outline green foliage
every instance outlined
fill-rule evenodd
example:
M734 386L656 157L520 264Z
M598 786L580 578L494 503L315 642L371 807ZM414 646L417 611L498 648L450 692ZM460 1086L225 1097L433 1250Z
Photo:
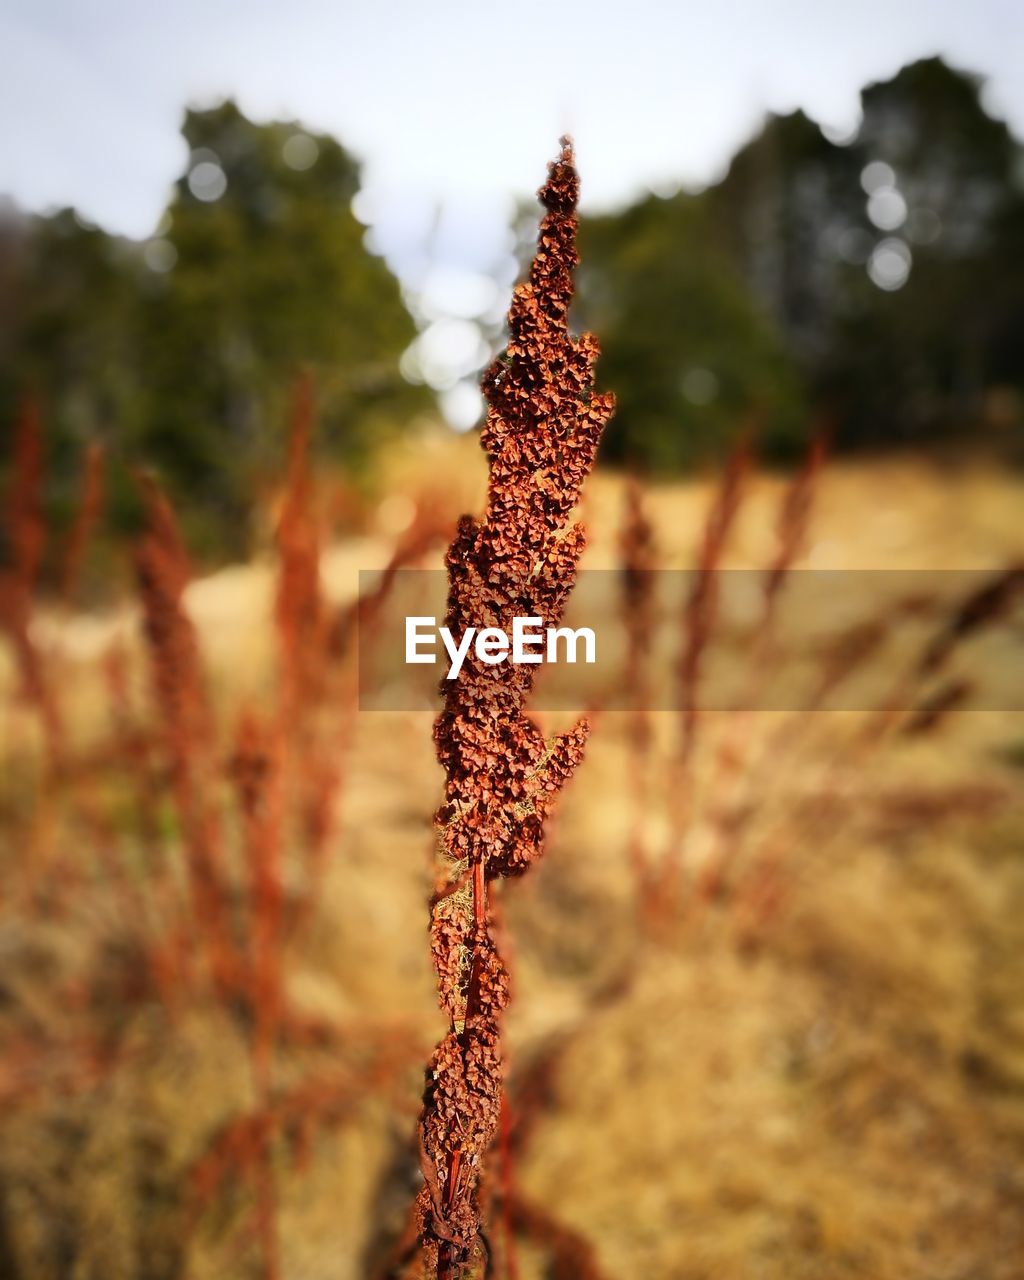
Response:
M144 247L83 226L70 211L31 221L16 238L13 293L0 338L0 390L6 410L27 384L40 390L59 465L88 436L101 435L113 445L115 515L130 520L130 487L124 475L124 463L155 465L215 546L241 549L253 488L272 474L283 456L290 387L300 368L311 369L318 396L318 433L333 457L356 466L373 442L401 426L424 401L425 393L407 386L398 375L398 357L415 332L389 269L363 246L364 231L349 207L360 178L354 160L330 136L310 136L292 124L254 125L230 102L211 110L187 112L182 130L191 152L187 171L177 183L157 235Z
M954 433L1005 443L999 432L1021 435L1019 407L1024 378L1019 335L1024 329L1024 152L1003 124L986 115L975 79L931 58L905 68L891 80L864 90L862 127L847 145L834 144L802 112L772 118L734 158L724 179L700 194L646 199L621 213L591 220L583 227L580 320L602 337L604 379L620 397L621 408L609 431L605 456L633 458L657 467L689 464L709 452L720 453L743 420L752 419L769 454L788 455L816 423L827 422L839 449L928 443ZM881 162L888 210L869 209L864 169ZM882 288L878 262L887 252L910 265L907 278ZM1002 389L1002 422L989 417L992 389Z
M1024 387L1024 151L1002 123L985 113L978 81L935 58L913 64L862 94L863 118L855 139L838 146L801 112L772 117L734 157L723 180L701 193L645 199L619 213L583 220L577 320L601 336L603 381L620 399L602 454L664 468L691 466L722 452L740 429L753 424L768 456L792 457L816 424L826 420L839 449L927 443L956 433L1015 447ZM145 245L119 239L82 224L71 211L36 219L0 218L0 412L9 422L17 396L32 386L42 394L57 488L54 507L69 509L81 448L90 436L106 437L113 469L108 485L117 519L129 524L134 491L124 464L153 463L214 550L242 550L252 495L281 462L289 388L300 367L311 368L318 395L318 436L332 457L353 468L430 400L398 376L398 356L415 335L396 281L367 248L350 204L359 182L358 166L337 142L289 123L254 125L231 102L186 114L183 129L190 156L159 229ZM890 203L902 210L889 225L870 208L864 169L881 164ZM877 259L887 250L909 266L908 277L881 288Z
M603 383L617 392L618 404L603 458L643 463L655 469L694 465L716 454L756 417L763 445L776 453L790 452L804 418L805 406L793 365L766 315L759 309L730 260L712 241L706 201L682 195L666 200L651 197L624 214L586 221L582 229L579 309L586 326L601 336Z
M895 232L912 250L913 266L905 287L893 292L877 291L858 272L836 331L836 344L825 369L831 398L839 408L838 419L851 443L878 445L926 440L963 430L986 431L985 396L991 387L1024 387L1020 340L1024 319L1024 152L1003 123L988 116L979 97L979 81L947 67L939 58L904 67L892 80L865 89L858 147L864 162L881 161L891 166L908 209L907 222Z

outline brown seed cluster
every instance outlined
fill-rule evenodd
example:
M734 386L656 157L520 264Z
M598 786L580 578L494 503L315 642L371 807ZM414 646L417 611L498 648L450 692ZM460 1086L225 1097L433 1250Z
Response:
M437 753L446 775L445 799L435 818L447 872L432 912L432 948L443 1009L451 1024L429 1067L420 1136L425 1183L419 1203L426 1254L439 1277L457 1277L472 1254L481 1224L477 1188L482 1160L498 1129L502 1076L499 1019L509 997L509 977L491 938L487 882L522 873L542 854L545 814L582 758L588 727L585 721L549 741L524 711L537 668L529 664L486 665L471 652L457 681L446 683L444 708L434 728ZM539 197L546 210L528 280L516 288L510 313L508 347L482 377L488 412L481 438L490 466L488 501L483 518L463 517L447 555L449 591L446 625L457 635L469 627L511 627L514 617L540 617L545 627L558 625L585 541L583 527L569 521L615 402L591 391L598 346L592 335L573 338L568 326L576 253L578 178L569 141L565 138Z

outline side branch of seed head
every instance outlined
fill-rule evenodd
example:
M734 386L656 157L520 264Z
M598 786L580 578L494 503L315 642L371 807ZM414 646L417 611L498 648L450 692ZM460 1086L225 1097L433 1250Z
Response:
M498 1128L501 1090L500 1016L509 996L508 976L491 935L487 887L493 879L521 874L542 854L545 815L582 758L588 727L585 720L550 742L524 711L536 674L532 665L487 665L471 653L457 681L446 682L444 707L434 729L437 753L446 775L444 801L435 817L445 868L432 913L431 938L441 1005L451 1024L429 1067L420 1134L425 1183L419 1202L423 1239L439 1277L457 1277L473 1250L480 1224L477 1190L481 1161ZM516 288L510 309L508 348L487 370L481 383L489 409L480 439L489 459L489 494L482 518L463 517L447 554L449 589L446 625L459 635L469 627L509 626L516 616L540 617L546 627L559 624L585 541L583 526L569 523L615 401L591 391L598 346L593 336L571 337L568 326L576 253L578 178L567 138L538 196L546 210L528 280Z

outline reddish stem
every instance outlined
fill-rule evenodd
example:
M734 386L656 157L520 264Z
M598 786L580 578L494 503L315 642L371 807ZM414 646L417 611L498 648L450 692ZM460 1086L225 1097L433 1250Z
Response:
M473 865L473 913L476 935L487 929L487 893L484 863L481 859ZM468 987L465 1011L464 1032L479 1003L479 954L474 941L474 950ZM448 1173L445 1189L445 1207L449 1209L454 1202L462 1158L462 1151L456 1147L449 1158ZM451 1249L447 1242L443 1242L438 1252L438 1280L454 1280L456 1273Z

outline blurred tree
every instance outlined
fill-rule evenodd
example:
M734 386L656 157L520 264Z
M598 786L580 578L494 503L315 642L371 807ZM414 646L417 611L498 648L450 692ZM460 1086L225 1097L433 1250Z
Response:
M790 456L821 413L832 422L837 446L850 448L924 442L960 433L991 441L994 423L1019 437L1024 371L1019 336L1024 326L1024 153L1005 125L986 114L979 81L934 57L863 91L863 120L854 139L836 144L801 112L774 117L736 154L723 180L702 193L648 198L621 212L584 221L577 319L602 337L602 381L620 396L603 455L663 467L691 465L721 450L752 417L768 454ZM301 364L313 368L322 440L335 456L352 465L430 400L398 376L398 356L415 335L396 281L369 251L350 204L359 179L356 163L335 140L288 124L253 125L232 102L184 117L189 160L157 232L142 245L108 236L67 211L40 219L0 213L0 411L11 419L14 401L27 385L38 388L55 435L56 474L77 475L76 454L90 433L109 438L114 506L124 512L132 487L118 478L116 458L154 462L212 534L240 549L252 489L280 460L289 384Z
M868 278L859 273L848 282L841 321L832 348L818 371L820 387L834 405L843 440L874 445L926 440L986 428L986 394L994 387L1024 385L1020 338L1024 323L1024 152L1005 125L987 114L980 96L981 81L932 57L903 68L892 80L867 87L862 96L863 118L857 141L868 218L876 239L868 263Z
M765 310L758 306L731 259L717 246L709 222L710 207L703 197L680 195L667 199L650 197L623 214L585 220L582 232L578 307L582 323L601 337L601 383L615 390L619 406L602 455L607 460L625 460L656 468L693 465L716 455L755 417L765 446L783 453L800 434L805 407L795 368Z
M121 458L158 465L172 492L188 493L188 510L202 515L212 542L235 552L242 548L253 486L272 473L283 455L289 385L300 367L311 368L318 394L320 436L333 455L353 464L374 440L399 426L428 400L398 376L398 357L416 334L394 277L364 245L364 230L350 209L359 181L357 164L332 137L309 134L294 124L255 125L229 101L214 109L186 113L183 131L189 150L189 162L154 237L140 246L83 226L70 211L21 224L13 291L0 324L0 389L5 411L27 382L41 391L61 454L69 443L94 432L107 436Z
M1013 387L1009 415L1019 436L1024 367L1018 340L1024 318L1024 152L1005 126L985 113L978 81L935 58L916 63L863 93L863 121L855 137L839 146L802 113L769 117L756 137L736 154L723 180L697 196L651 197L620 213L588 221L582 240L580 319L603 338L602 377L619 393L622 408L609 430L605 456L638 456L656 465L687 464L711 449L720 452L746 413L753 410L769 453L788 455L811 422L827 416L839 448L925 443L956 433L992 439L991 391Z
M38 392L57 420L44 433L48 454L48 495L51 511L58 519L71 510L84 447L101 424L122 423L125 431L138 427L138 299L135 284L137 247L83 223L69 208L49 217L25 218L10 210L5 213L0 238L0 270L6 286L0 294L0 402L6 423L14 421L17 401L26 394Z
M799 111L786 116L770 116L757 136L736 154L723 181L707 192L715 234L801 368L807 370L828 351L846 283L844 265L860 260L869 236L858 179L862 165L858 146L835 146L805 114Z

